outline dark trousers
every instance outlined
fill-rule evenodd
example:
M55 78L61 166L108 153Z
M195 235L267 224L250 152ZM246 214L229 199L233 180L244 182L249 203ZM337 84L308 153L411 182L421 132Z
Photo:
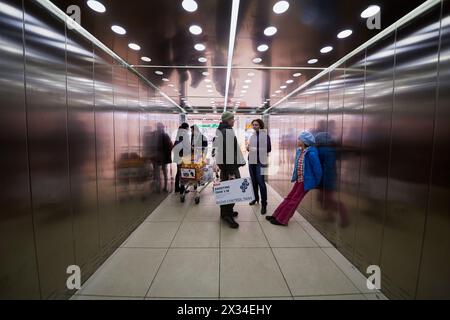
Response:
M220 174L220 180L222 181L226 181L230 180L229 176L234 175L237 180L241 177L240 174L239 169L237 168L232 169L228 167L225 167L221 169ZM228 217L226 216L232 217L234 210L234 208L235 204L230 204L226 205L222 205L220 206L221 212L221 217L223 218Z
M261 193L261 204L263 205L267 205L267 189L264 175L262 175L262 165L260 164L250 164L249 167L250 176L251 178L256 201L259 201L259 191L258 193L259 189Z

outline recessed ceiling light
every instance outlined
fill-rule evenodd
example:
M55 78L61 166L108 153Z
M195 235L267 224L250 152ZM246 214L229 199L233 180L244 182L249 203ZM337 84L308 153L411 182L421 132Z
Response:
M327 53L331 52L333 49L333 47L331 46L327 46L323 48L319 51L324 54Z
M174 87L174 85L172 84L167 85L170 87Z
M212 88L212 85L206 85L207 88Z
M243 89L248 89L249 87L250 86L247 85L243 86Z
M271 27L267 27L264 31L264 34L267 36L272 36L276 34L277 32L277 28L273 26L269 26Z
M186 11L191 12L195 12L198 8L198 4L193 0L185 0L182 2L182 6Z
M273 11L277 14L281 14L285 12L289 9L289 3L286 1L278 1L273 7Z
M250 79L248 79L243 82L247 83L251 83L253 81Z
M208 90L209 93L212 93L214 91L212 90Z
M251 77L255 76L255 73L250 72L249 74L248 72L248 76Z
M140 46L134 43L131 43L127 46L131 49L137 51L138 51L142 48Z
M202 75L205 76L209 76L209 72L203 72Z
M241 90L241 93L245 93L244 94L248 92L245 90Z
M289 80L287 80L286 83L289 84L293 83L295 81L291 79Z
M197 60L202 63L208 62L207 61L207 59L205 57L201 57Z
M141 60L145 62L151 62L151 59L148 57L142 57Z
M318 59L312 59L308 61L308 64L314 64L318 62Z
M255 58L251 61L253 61L253 63L258 64L262 62L262 59L260 58Z
M275 94L270 95L273 97L274 97L278 96Z
M190 34L199 35L203 32L201 31L203 31L201 27L197 25L193 25L191 27L190 25L189 31L192 33Z
M159 75L163 75L164 73L161 71L155 71L155 74Z
M288 87L284 85L279 87L281 88L279 89L286 89Z
M269 46L265 44L261 44L263 45L258 46L257 50L260 52L264 52L268 50L269 48Z
M281 90L278 90L274 92L277 93L277 94L283 92Z
M381 11L380 7L376 5L371 5L373 6L370 6L365 10L361 13L361 17L367 19L365 18L369 18L375 15Z
M349 37L351 34L352 36L353 31L349 29L347 30L345 30L339 33L337 36L339 39L343 39Z
M200 51L204 51L206 49L205 45L201 44L197 44L194 46L195 50Z
M93 10L100 13L104 13L106 11L106 7L101 3L98 1L93 0L89 0L88 2L87 0L87 5Z
M171 81L170 80L166 78L162 78L162 81L167 82Z
M124 35L126 34L126 30L122 27L117 25L113 25L111 28L114 33L115 31L115 33L120 35Z
M299 73L296 73L292 75L295 77L299 77L303 74Z
M210 79L205 79L204 81L208 83L212 82L211 81Z

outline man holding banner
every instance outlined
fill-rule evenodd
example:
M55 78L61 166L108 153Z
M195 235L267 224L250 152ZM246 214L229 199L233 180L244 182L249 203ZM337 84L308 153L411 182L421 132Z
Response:
M221 181L226 181L240 178L239 168L245 165L245 160L243 156L236 137L233 128L235 122L233 113L225 112L222 116L222 120L216 132L216 136L214 140L214 143L216 162L220 170L220 177ZM239 224L234 219L239 214L234 211L234 203L230 204L221 205L221 218L228 223L230 227L235 229L239 228Z

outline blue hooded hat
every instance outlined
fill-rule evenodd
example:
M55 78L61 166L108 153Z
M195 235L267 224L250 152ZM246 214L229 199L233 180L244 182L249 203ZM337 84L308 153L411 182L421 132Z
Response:
M303 141L307 146L313 146L315 143L315 138L313 134L307 131L305 131L301 133L299 137L299 140Z

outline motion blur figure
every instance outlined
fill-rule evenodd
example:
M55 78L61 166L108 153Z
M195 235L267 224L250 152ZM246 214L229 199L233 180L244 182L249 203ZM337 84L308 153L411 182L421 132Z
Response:
M155 184L155 188L158 193L161 189L161 170L164 178L164 184L163 191L168 193L168 164L172 163L171 157L171 153L173 145L169 135L165 132L163 123L157 123L157 130L148 135L146 135L145 148L149 154L149 158L152 164L153 168L153 176Z
M178 129L176 139L173 146L174 156L174 161L176 162L177 166L177 171L175 179L175 193L180 193L178 192L184 191L184 187L180 183L180 178L181 170L180 168L181 164L181 160L183 157L183 149L182 144L188 141L188 131L189 127L188 123L183 123ZM174 148L177 146L181 146L181 148Z
M323 173L321 182L319 186L319 191L318 195L319 199L319 203L322 203L323 209L327 211L329 220L334 223L335 219L335 214L338 214L340 218L339 222L341 227L345 227L349 225L349 219L345 205L336 199L337 181L337 175L336 162L337 158L336 153L336 149L333 143L331 136L328 132L320 132L316 134L316 145Z

